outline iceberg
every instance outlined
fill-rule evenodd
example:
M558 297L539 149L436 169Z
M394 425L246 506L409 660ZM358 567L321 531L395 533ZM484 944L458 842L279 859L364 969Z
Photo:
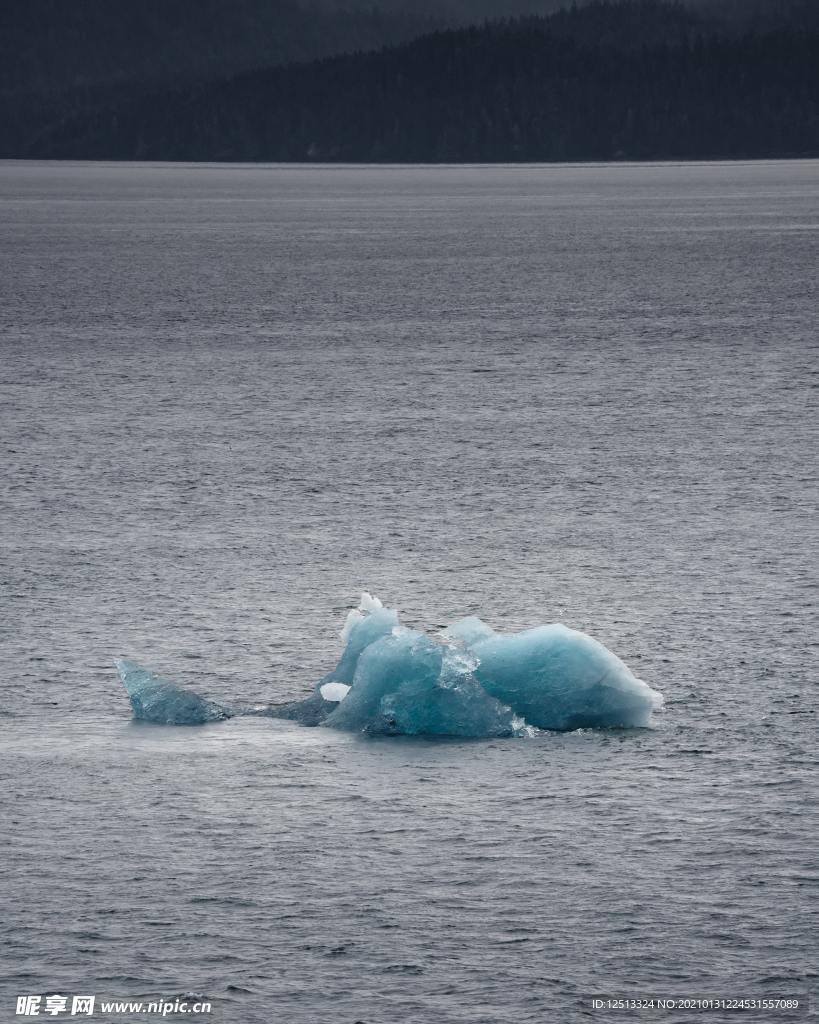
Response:
M239 712L229 711L127 662L117 663L137 719L174 724L191 724L222 719L237 713L262 715L351 732L379 735L474 737L526 737L543 730L568 731L577 729L650 727L653 712L662 708L663 697L632 673L623 661L592 637L561 624L544 625L512 634L499 633L474 615L459 620L433 636L401 626L396 610L385 608L378 599L364 593L357 608L349 613L340 635L345 647L336 666L315 685L311 694L303 700Z
M178 725L194 725L223 720L232 717L232 712L147 671L130 661L120 660L115 663L129 697L135 719L159 724Z
M382 605L365 594L354 619L349 618L342 635L348 643L336 672L342 664L353 671L349 692L321 725L358 732L489 737L531 735L537 730L569 731L581 728L649 727L652 713L662 706L662 696L637 678L618 657L590 636L557 623L512 634L499 634L475 615L460 619L433 638L404 628L386 617ZM389 620L397 624L386 632Z

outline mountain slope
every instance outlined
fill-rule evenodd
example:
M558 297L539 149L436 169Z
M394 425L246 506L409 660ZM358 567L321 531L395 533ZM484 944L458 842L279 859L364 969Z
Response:
M88 111L169 88L212 81L244 71L306 61L344 52L362 52L407 41L435 29L467 23L503 9L553 11L571 0L1 0L0 5L0 151L7 154L25 152L46 126L81 110Z
M0 92L28 94L127 81L137 83L210 76L282 63L308 60L343 51L367 49L403 41L444 23L441 19L407 12L383 13L374 8L355 11L323 10L302 5L298 0L63 0L5 0L0 7Z
M432 34L399 48L264 71L123 100L63 117L46 127L25 153L32 156L144 159L379 161L480 161L637 159L819 155L819 34L789 27L749 34L709 33L686 11L644 3L625 7L600 4L547 18L527 18Z
M0 93L32 94L128 81L135 84L173 79L188 79L314 59L342 52L366 50L403 42L432 29L466 24L503 13L551 12L571 0L322 0L4 0L0 7Z

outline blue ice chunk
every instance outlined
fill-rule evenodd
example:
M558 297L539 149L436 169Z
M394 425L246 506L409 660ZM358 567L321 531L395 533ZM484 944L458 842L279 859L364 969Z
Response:
M230 711L147 671L130 661L120 660L115 663L128 694L135 719L161 724L178 725L194 725L227 719L233 715Z
M373 734L431 735L471 737L514 736L526 728L511 710L487 694L471 675L475 662L456 648L442 644L419 632L397 629L367 647L360 655L350 691L323 724L328 727Z
M587 635L560 624L553 624L510 635L495 634L468 647L479 661L474 675L486 691L508 705L531 725L544 729L561 730L602 727L640 727L649 725L651 712L662 705L662 696L635 676L622 661L600 643Z
M343 654L334 669L317 684L317 690L326 684L333 682L351 685L353 680L360 655L370 645L382 637L391 633L399 624L397 611L383 607L377 599L364 592L359 608L349 613L340 637L346 644Z
M352 731L389 732L388 723L381 715L381 700L404 683L408 685L415 683L422 687L433 685L441 671L443 647L421 633L396 629L396 633L383 636L360 653L350 691L324 723L329 726Z
M472 645L479 641L495 635L495 631L489 626L476 616L468 616L457 621L444 629L441 634L444 638L468 645Z
M472 664L464 664L458 654L451 651L444 654L441 674L433 685L421 685L417 682L404 682L399 688L381 700L381 714L389 723L391 731L399 734L481 738L531 735L535 732L508 707L489 695L478 683L471 671Z

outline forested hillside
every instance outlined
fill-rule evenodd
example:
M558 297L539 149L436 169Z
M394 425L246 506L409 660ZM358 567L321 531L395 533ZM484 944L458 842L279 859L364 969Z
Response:
M310 60L342 52L361 51L406 41L432 29L460 25L502 14L552 11L572 0L273 0L4 0L0 5L0 93L43 93L102 83L129 82L134 84L174 78L181 79Z
M751 0L738 24L730 0L715 0L705 17L688 7L641 0L627 4L594 3L548 16L508 19L462 29L431 32L405 45L306 63L191 79L154 88L122 82L102 91L92 85L58 96L47 109L18 102L3 135L3 155L82 158L277 161L497 161L655 159L819 155L819 26L812 5L801 7L798 0Z

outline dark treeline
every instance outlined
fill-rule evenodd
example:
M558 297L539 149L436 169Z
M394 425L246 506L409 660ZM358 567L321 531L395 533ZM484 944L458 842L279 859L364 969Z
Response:
M791 0L786 17L730 29L687 8L643 0L629 5L598 3L546 17L511 19L458 30L434 32L400 47L149 90L124 87L99 93L92 88L70 94L45 115L17 108L4 155L83 158L273 161L524 161L765 157L819 154L819 26Z

